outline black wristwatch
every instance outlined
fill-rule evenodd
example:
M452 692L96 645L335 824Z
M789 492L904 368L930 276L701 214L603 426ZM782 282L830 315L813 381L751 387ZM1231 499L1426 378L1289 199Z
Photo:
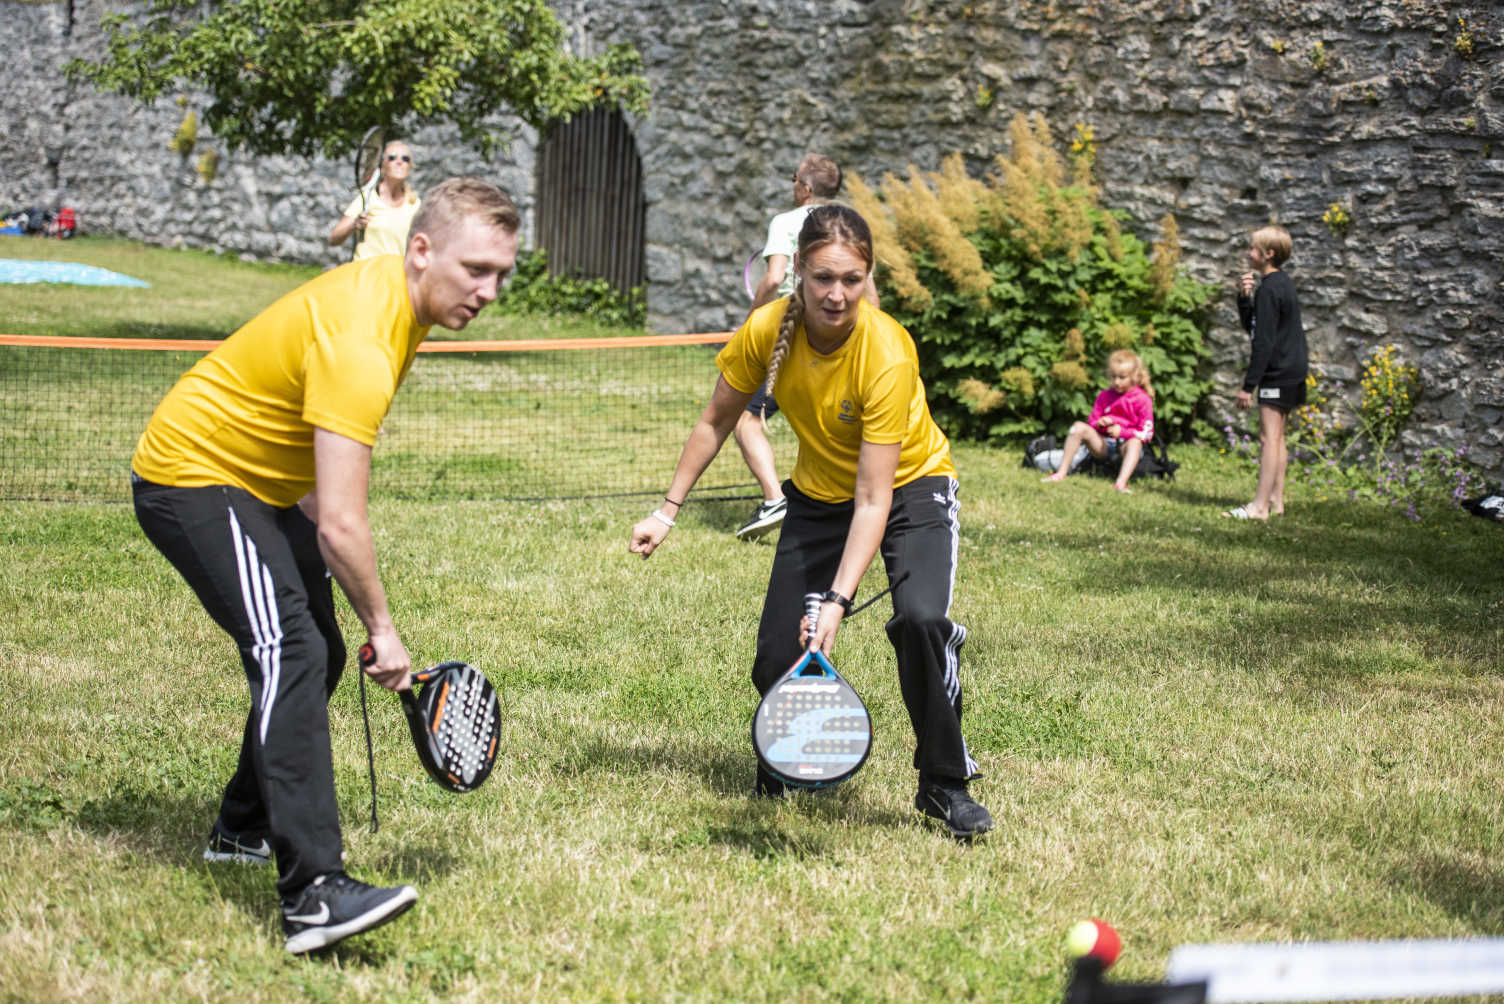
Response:
M853 600L844 596L832 589L825 592L821 598L822 603L835 603L841 606L843 610L843 614L849 614L852 608Z

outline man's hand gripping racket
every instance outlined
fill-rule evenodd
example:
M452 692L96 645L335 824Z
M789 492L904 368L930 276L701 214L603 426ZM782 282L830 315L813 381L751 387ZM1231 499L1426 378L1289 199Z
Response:
M405 717L421 762L434 781L452 792L468 792L480 786L488 777L494 765L499 744L500 706L496 692L483 673L464 662L447 662L411 675L411 688L398 691ZM362 646L358 654L362 671L374 662L374 651L369 644Z

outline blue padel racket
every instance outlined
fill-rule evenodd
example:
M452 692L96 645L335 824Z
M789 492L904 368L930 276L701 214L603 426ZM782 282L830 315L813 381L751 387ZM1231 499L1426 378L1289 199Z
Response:
M865 762L870 751L872 734L870 717L860 696L817 649L807 651L764 695L752 720L752 738L760 763L771 774L788 786L811 789L834 787L854 775ZM806 613L812 626L817 622L822 595L812 592L805 596Z
M495 690L482 672L463 662L447 662L411 675L412 689L398 693L420 761L433 780L450 791L465 793L479 787L490 775L498 752L500 725L500 705ZM358 654L363 668L375 659L370 645L363 645Z

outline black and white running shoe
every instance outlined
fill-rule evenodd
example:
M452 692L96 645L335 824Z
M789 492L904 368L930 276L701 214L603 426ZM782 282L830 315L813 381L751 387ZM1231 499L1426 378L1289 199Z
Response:
M776 500L766 501L759 505L748 522L736 531L735 535L738 539L749 540L759 538L778 526L785 518L788 500L781 498Z
M328 947L349 936L378 927L403 913L416 902L417 892L412 886L376 887L357 881L340 871L316 877L293 901L283 900L283 922L287 952L300 954Z
M266 833L236 834L227 831L217 819L212 828L203 857L206 862L231 862L256 866L268 865L271 861L273 852Z
M915 801L915 807L929 817L943 822L951 834L958 839L970 839L985 833L993 828L993 822L988 810L973 800L970 796L965 782L939 782L921 778Z

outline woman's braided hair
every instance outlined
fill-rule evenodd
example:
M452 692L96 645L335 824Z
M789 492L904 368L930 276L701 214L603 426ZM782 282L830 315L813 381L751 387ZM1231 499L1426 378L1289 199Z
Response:
M843 244L855 251L865 262L870 272L874 261L873 245L870 230L864 219L850 207L838 204L818 205L807 214L798 237L797 260L802 270L815 250L830 244ZM803 275L796 280L793 292L789 297L768 361L765 391L770 396L779 371L791 348L794 334L803 322L805 310L803 295ZM766 404L760 416L765 424Z

